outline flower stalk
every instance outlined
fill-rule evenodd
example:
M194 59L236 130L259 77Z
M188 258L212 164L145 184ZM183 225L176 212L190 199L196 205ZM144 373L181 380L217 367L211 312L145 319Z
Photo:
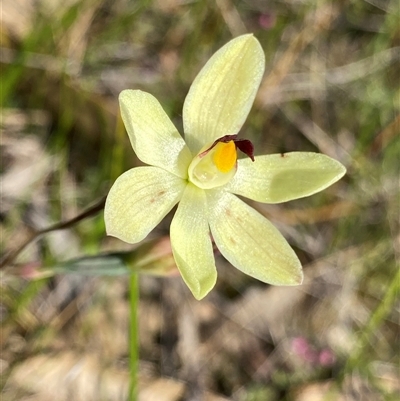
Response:
M130 320L129 327L130 325L129 355L129 386L128 401L138 401L138 382L139 360L138 318L139 289L138 280L138 273L131 273L129 282L130 314Z

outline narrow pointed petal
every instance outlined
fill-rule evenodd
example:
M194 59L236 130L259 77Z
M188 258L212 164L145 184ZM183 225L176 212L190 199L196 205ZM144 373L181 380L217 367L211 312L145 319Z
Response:
M174 257L183 279L192 292L195 298L199 300L206 296L210 290L214 287L216 281L217 275L207 219L206 195L203 190L191 184L188 184L180 202L178 208L172 221L170 230L171 242Z
M214 240L222 255L234 266L243 272L263 282L275 285L296 285L301 284L303 277L301 265L296 255L282 235L267 219L233 195L225 192L210 194L208 199L210 211L209 223Z
M186 181L157 167L146 166L134 168L124 173L116 180L109 193L105 205L104 216L107 234L118 238L129 243L137 243L146 237L149 233L165 216L179 200L187 183Z
M258 41L252 35L248 34L233 39L214 54L196 77L185 100L183 111L183 120L186 143L195 155L202 146L228 134L236 134L240 129L246 119L252 105L264 71L265 60L263 51Z
M139 159L143 162L150 165L160 167L182 178L187 178L187 168L191 161L192 156L184 141L156 98L148 93L138 90L123 90L119 97L122 118L131 142L133 148Z
M238 169L234 178L229 182L225 188L228 191L248 198L256 201L268 203L278 203L309 196L323 190L337 181L345 174L346 170L342 164L335 160L322 154L305 152L291 152L289 153L268 155L255 157L255 163L248 159L242 159L238 161Z

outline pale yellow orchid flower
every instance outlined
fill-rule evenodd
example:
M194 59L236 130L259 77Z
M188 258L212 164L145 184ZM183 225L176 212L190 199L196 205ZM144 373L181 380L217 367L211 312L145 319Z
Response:
M213 55L195 79L185 100L183 110L184 140L158 102L151 94L138 90L124 90L119 97L122 117L134 150L140 160L150 166L132 168L120 176L110 190L105 207L105 220L107 233L129 243L136 243L144 239L179 201L178 207L171 224L170 235L174 258L183 279L197 299L204 298L215 285L217 276L212 242L214 241L222 255L234 266L243 272L264 282L276 285L299 285L303 278L302 267L296 255L279 231L263 216L233 194L240 195L259 202L277 203L308 196L326 188L345 175L345 168L338 162L322 154L297 152L258 156L253 157L253 149L250 141L237 139L236 135L242 126L250 110L263 75L265 62L263 50L252 34L234 38ZM247 154L248 158L237 160L237 148Z

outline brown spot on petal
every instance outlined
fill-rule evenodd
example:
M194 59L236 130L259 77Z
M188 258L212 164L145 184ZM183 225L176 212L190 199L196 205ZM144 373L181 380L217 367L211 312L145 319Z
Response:
M155 202L155 201L166 193L166 191L164 190L162 190L158 192L155 197L151 198L149 201L151 204Z

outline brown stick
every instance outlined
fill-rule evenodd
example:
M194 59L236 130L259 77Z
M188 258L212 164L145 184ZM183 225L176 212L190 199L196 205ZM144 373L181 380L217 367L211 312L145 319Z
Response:
M46 228L39 230L34 230L23 243L13 250L10 250L3 258L0 263L0 269L12 263L25 247L35 240L39 238L43 235L50 232L69 228L84 219L92 216L104 209L106 197L103 197L102 199L92 206L85 210L77 216L69 220L57 223L51 225Z

